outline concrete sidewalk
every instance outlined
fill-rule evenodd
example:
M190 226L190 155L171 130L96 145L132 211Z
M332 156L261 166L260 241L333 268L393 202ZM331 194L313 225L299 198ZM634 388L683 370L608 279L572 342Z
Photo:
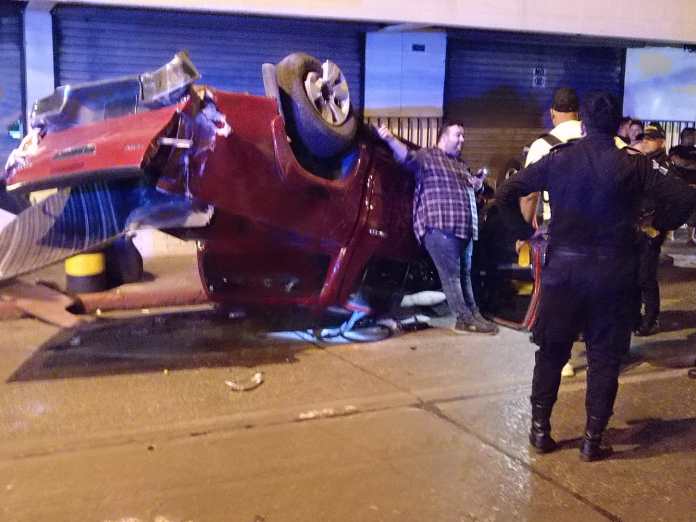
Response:
M526 334L503 328L498 336L457 335L443 329L430 329L377 342L327 345L300 331L279 337L244 320L218 320L209 315L189 312L104 320L104 328L82 332L78 343L57 350L47 347L57 328L34 320L7 321L0 347L0 521L53 521L214 522L333 521L337 522L614 521L692 521L696 508L693 481L696 465L696 383L675 365L668 352L693 352L694 317L689 317L673 330L633 345L635 363L626 367L608 438L618 451L613 459L589 464L579 462L577 448L584 421L584 372L564 382L553 419L554 434L562 445L559 451L539 457L527 445L529 387L534 349ZM225 381L243 379L256 372L264 372L264 384L251 392L233 392ZM683 301L666 286L671 312L682 310Z
M31 319L4 322L0 347L0 519L15 522L97 520L148 522L375 521L519 521L539 522L607 520L693 522L696 505L693 482L696 471L696 381L686 375L696 356L696 270L669 266L660 269L663 302L662 329L656 336L633 339L608 437L618 453L611 459L589 464L579 462L577 448L584 422L585 346L577 344L573 356L579 374L564 381L552 422L560 450L538 457L528 447L530 379L535 349L526 333L503 328L498 336L456 335L446 329L434 328L370 343L326 343L298 325L281 332L253 318L221 318L210 310L144 314L106 314L94 322L101 326L72 332L70 342L59 345L60 328ZM157 296L188 297L199 285L193 258L178 258L146 263L155 279L107 293L99 303L132 303L151 306ZM226 381L244 382L260 371L264 384L249 392L232 391Z

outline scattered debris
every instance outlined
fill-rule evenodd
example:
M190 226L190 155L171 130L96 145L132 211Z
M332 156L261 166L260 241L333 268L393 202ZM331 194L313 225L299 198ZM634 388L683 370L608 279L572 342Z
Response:
M325 408L321 410L312 410L305 412L300 413L298 416L298 420L310 420L318 418L341 416L348 415L357 412L358 410L355 406L347 405L343 409Z
M147 522L146 520L142 520L138 518L134 517L127 517L116 520L105 520L102 522ZM156 515L152 522L172 522L168 518L161 515ZM185 522L193 522L192 520L188 520Z
M75 347L80 346L81 342L81 337L76 335L77 336L74 336L70 339L69 344L71 347Z
M438 291L422 291L420 292L404 296L401 303L401 307L428 306L434 306L444 302L446 299L444 292Z
M74 304L74 299L62 293L42 284L34 284L18 279L0 289L0 298L4 301L8 301L27 314L63 328L72 328L87 321L86 317L78 317L65 309Z
M153 451L155 450L155 446L153 445L148 445L147 448L148 451Z
M417 350L417 346L410 346L409 349L413 351L416 351Z
M236 381L228 380L224 381L227 386L233 391L250 391L256 388L261 385L264 381L264 376L263 372L256 372L249 379L245 381L235 380Z

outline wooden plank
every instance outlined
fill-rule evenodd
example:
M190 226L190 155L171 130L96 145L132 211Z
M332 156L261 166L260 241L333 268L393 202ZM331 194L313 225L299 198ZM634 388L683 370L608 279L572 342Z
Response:
M32 316L63 328L73 328L83 323L86 319L68 312L66 308L74 304L74 299L41 283L32 284L20 279L12 281L8 284L0 288L0 299L9 302L19 309Z

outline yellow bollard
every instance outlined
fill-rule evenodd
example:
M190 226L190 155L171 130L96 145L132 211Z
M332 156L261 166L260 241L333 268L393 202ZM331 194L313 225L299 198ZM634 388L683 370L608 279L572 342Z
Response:
M530 266L531 262L531 247L528 242L524 242L521 246L518 255L518 265L521 267L525 267Z
M95 252L91 253L80 254L69 258L65 260L66 287L67 291L73 293L81 293L96 292L106 290L108 286L106 271L106 261L104 252Z
M518 265L521 267L529 267L532 262L532 251L530 243L525 241L521 246L518 253ZM513 284L517 291L517 295L531 295L533 292L533 283L531 282L513 280Z

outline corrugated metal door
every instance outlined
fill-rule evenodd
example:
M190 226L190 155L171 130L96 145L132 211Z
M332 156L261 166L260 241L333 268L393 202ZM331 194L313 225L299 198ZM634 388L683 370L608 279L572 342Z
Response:
M10 128L16 129L17 121L24 125L23 81L22 13L20 4L9 3L0 5L0 163L0 168L2 168L11 150L17 146L19 142L9 134Z
M178 50L187 50L202 75L202 82L221 89L263 94L261 64L266 62L276 63L293 51L303 51L322 60L329 58L340 66L348 80L354 107L362 107L364 46L365 32L374 29L375 25L235 15L192 13L188 12L73 6L57 6L54 10L54 25L56 33L56 76L58 84L74 83L137 73L158 67L170 59Z
M621 99L623 92L623 75L624 49L617 47L570 45L558 45L560 38L548 37L549 43L525 43L525 35L517 35L514 41L479 41L463 38L450 37L448 44L448 55L445 94L445 117L461 120L468 130L468 138L464 148L464 156L475 166L487 164L499 171L511 157L519 157L522 147L552 126L548 112L554 92L560 86L574 87L580 96L594 90L603 90L611 92Z

